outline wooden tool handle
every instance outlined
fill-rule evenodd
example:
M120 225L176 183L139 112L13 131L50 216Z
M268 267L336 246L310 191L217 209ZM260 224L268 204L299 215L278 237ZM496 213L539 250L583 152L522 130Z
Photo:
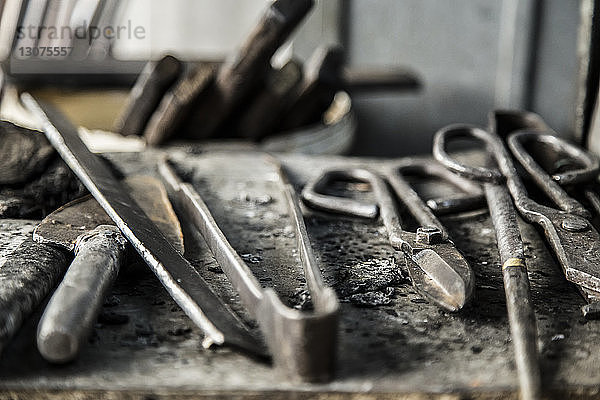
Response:
M119 132L123 135L142 135L147 123L169 89L177 80L182 75L184 66L183 62L172 56L167 55L157 62L151 62L147 64L131 91L126 105L122 114L117 121L114 131Z
M116 226L109 225L102 225L79 238L76 246L75 257L63 279L50 300L39 323L37 341L38 349L44 358L50 362L59 363L68 362L75 358L95 323L107 292L116 278L125 254L126 241Z
M0 353L5 346L19 329L25 319L29 316L48 294L64 274L68 261L66 253L58 249L48 245L35 242L31 239L27 239L9 256L7 260L0 268Z

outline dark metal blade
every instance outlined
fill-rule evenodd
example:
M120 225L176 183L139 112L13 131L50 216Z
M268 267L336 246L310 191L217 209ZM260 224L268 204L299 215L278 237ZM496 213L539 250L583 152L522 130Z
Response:
M62 114L46 105L40 104L29 94L23 93L22 99L27 108L38 117L49 141L110 217L159 279L170 294L191 319L205 332L204 346L227 343L234 345L259 355L265 355L264 347L247 329L236 316L218 297L194 268L169 242L133 199L129 196L128 192L101 160L89 150L79 137L77 130Z
M37 242L62 247L69 251L74 251L77 240L83 233L84 234L100 225L112 225L113 221L98 204L95 199L88 195L68 203L51 213L35 228L33 236Z

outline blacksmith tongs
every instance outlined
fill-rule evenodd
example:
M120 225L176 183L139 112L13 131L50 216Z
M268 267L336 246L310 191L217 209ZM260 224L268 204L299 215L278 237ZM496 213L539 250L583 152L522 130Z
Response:
M526 220L541 227L567 279L575 284L586 299L591 302L600 299L600 235L591 223L591 214L581 203L567 193L562 187L582 187L593 206L597 195L589 189L597 179L600 168L600 162L596 157L583 149L559 137L537 114L517 111L499 110L490 114L490 124L493 129L506 135L506 141L513 155L536 184L558 208L550 207L538 203L529 198L522 184L518 181L509 180L508 183L517 208Z
M413 233L402 228L399 214L396 210L393 198L384 179L377 173L364 168L327 169L318 177L306 185L302 193L303 201L314 209L346 215L373 219L380 216L387 231L391 245L404 254L409 275L416 290L437 305L449 311L456 311L462 308L471 295L474 284L474 275L469 265L450 239L444 227L403 177L403 173L417 170L422 174L438 177L449 182L469 193L469 201L482 197L480 187L452 174L435 162L407 159L395 164L385 171L383 175L391 185L398 198L405 204L421 226ZM326 194L327 187L336 181L357 181L369 184L377 203L367 203L354 199ZM454 201L454 208L460 202Z
M202 235L213 255L239 294L244 305L251 315L256 319L265 338L276 368L282 369L290 378L308 381L324 381L330 379L333 369L337 329L337 319L339 304L334 290L324 284L319 268L312 250L295 191L287 181L283 171L276 161L270 157L271 162L277 163L279 179L293 223L299 253L308 287L314 307L313 311L301 311L285 306L272 288L263 288L251 271L228 241L212 216L209 209L199 194L190 183L184 183L167 160L159 165L159 171L170 191L176 194L178 202L186 215Z

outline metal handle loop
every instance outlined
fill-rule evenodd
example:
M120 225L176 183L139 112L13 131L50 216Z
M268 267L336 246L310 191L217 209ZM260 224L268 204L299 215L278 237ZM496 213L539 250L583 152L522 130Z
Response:
M466 165L459 162L449 155L447 151L447 146L449 141L462 138L472 138L480 140L486 145L486 149L496 160L505 154L497 154L498 150L502 150L503 146L492 134L476 126L464 124L454 124L443 128L435 133L433 144L433 154L434 158L450 170L469 179L485 182L499 183L504 181L504 177L498 169L483 167Z

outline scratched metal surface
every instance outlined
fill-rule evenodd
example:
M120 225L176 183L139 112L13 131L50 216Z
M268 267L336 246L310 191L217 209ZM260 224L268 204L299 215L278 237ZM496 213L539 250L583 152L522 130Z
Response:
M75 398L146 398L210 396L230 397L248 395L264 398L308 398L320 394L320 398L337 398L336 392L361 394L360 398L393 397L399 393L410 399L516 398L516 378L495 241L488 214L480 211L442 218L453 239L472 264L477 280L472 304L458 314L445 313L418 296L402 274L403 260L388 245L386 235L379 223L325 215L304 210L308 230L327 283L335 288L342 303L336 380L328 384L315 385L297 384L283 380L266 364L226 348L207 351L200 347L200 334L144 265L134 264L123 270L105 306L89 344L75 363L57 368L44 362L34 348L34 334L39 314L30 319L0 360L0 395L26 398L41 395L58 399L67 392ZM203 196L227 236L264 285L274 287L285 302L301 308L305 303L305 282L301 279L292 235L283 202L272 181L272 169L260 154L220 153L193 154L173 153L178 165ZM545 387L553 389L555 398L584 398L598 393L600 386L600 321L583 321L579 310L583 302L572 285L567 284L534 228L522 223L537 316ZM183 221L187 257L241 314L236 295L201 241ZM367 160L355 159L282 156L284 164L297 188L326 165L363 165ZM160 152L140 154L115 154L107 156L121 173L151 172ZM384 164L383 160L370 163L371 167Z

